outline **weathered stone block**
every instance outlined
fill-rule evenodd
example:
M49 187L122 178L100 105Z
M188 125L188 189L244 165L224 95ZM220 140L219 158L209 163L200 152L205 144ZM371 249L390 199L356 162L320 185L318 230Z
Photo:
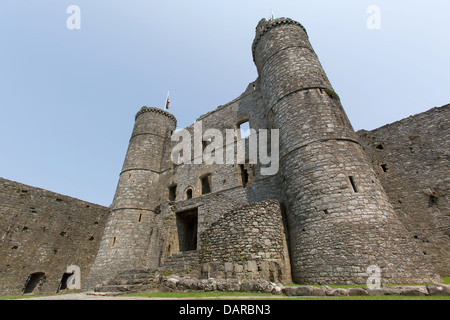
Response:
M434 296L450 296L450 285L430 285L426 287L429 294L429 295Z

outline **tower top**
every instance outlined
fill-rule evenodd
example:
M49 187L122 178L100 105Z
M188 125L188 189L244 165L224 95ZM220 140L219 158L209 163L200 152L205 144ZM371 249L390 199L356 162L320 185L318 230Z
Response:
M176 127L177 122L176 117L172 114L166 111L159 108L143 106L137 114L136 113L135 119L136 119L141 115L145 113L151 112L163 115L167 117L172 120L175 124Z
M270 30L279 26L284 25L296 25L303 29L303 30L307 36L307 34L306 30L303 25L296 21L289 18L281 17L283 18L278 18L267 21L265 18L261 19L256 28L256 34L252 47L253 56L254 56L255 50L257 45L264 34L265 34Z

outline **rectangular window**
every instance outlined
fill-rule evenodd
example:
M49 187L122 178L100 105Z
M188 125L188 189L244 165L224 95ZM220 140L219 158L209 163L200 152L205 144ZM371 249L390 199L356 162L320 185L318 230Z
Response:
M186 200L192 199L193 195L193 191L190 187L188 190L187 188L186 195Z
M240 138L245 139L247 139L249 137L250 133L250 128L249 121L246 121L238 125L239 130Z
M358 193L359 192L354 178L353 176L349 176L349 179L353 189L355 193Z
M211 176L210 174L205 176L200 179L201 181L201 185L202 195L208 194L211 193Z
M175 201L176 199L176 197L177 185L174 185L169 187L169 201Z

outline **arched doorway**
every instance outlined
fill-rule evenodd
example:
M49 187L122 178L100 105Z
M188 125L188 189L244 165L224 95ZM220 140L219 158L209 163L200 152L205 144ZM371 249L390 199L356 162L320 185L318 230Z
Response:
M46 279L45 273L41 272L37 272L30 275L27 279L24 288L24 294L31 294L37 289L39 291Z
M63 274L61 281L58 288L57 293L67 290L67 283L69 278L74 274L70 273L67 273L67 272Z

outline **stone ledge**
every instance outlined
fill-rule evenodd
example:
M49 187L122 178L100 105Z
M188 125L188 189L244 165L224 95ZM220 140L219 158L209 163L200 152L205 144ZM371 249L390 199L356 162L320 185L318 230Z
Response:
M150 112L157 113L165 116L174 121L176 127L177 121L175 117L175 116L170 113L158 108L143 106L140 110L136 115L135 118L136 119L141 115L145 113Z
M117 275L114 279L97 285L95 289L95 294L107 295L110 293L114 295L120 294L144 292L150 291L171 292L236 292L263 293L277 295L285 294L286 296L323 297L356 296L450 296L450 285L440 284L412 286L403 286L383 287L371 289L366 287L344 288L332 288L328 286L286 286L280 283L271 282L263 279L241 279L231 278L227 279L219 278L200 279L193 276L189 276L176 274L165 276L164 274L165 270L159 269L151 269L149 270L131 270L125 271Z
M408 286L386 287L371 289L365 287L357 288L331 288L327 286L318 287L310 286L288 286L263 280L250 280L224 279L205 279L201 280L192 278L184 278L176 276L161 277L160 290L174 292L180 291L189 292L201 291L210 292L242 292L265 293L277 295L284 294L288 296L321 297L358 296L450 296L450 285L438 284L425 286Z

